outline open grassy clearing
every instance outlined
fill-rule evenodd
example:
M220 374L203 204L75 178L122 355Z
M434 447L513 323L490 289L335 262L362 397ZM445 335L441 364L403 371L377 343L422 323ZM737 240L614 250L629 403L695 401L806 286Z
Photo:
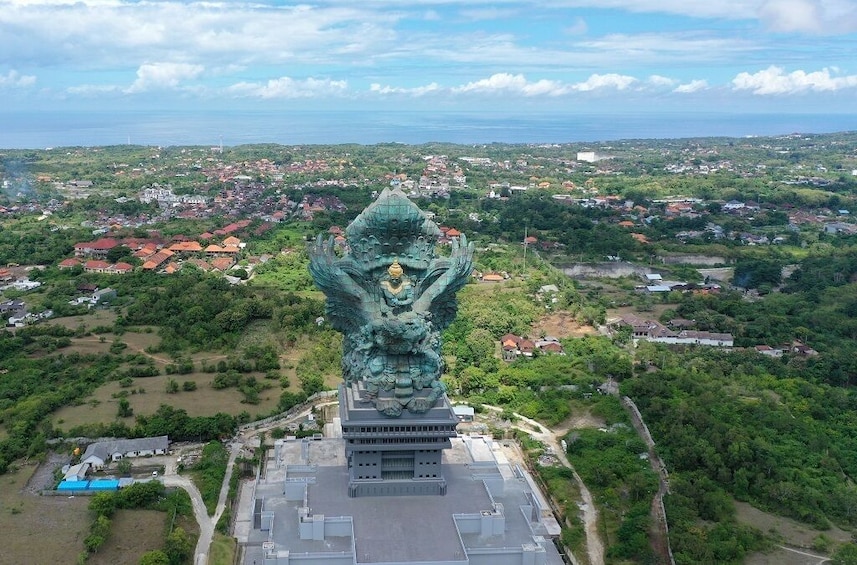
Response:
M193 373L188 375L165 375L135 378L131 388L121 388L118 381L112 381L98 388L92 396L82 399L80 405L61 408L52 417L53 425L64 430L80 425L97 422L108 423L116 419L119 399L112 396L123 391L129 391L127 398L135 415L148 415L154 413L162 403L185 410L191 416L206 416L221 412L236 415L246 410L253 416L269 414L277 405L281 392L279 381L265 380L263 374L249 373L260 381L270 383L273 387L260 393L260 403L255 405L242 403L243 395L235 388L216 390L210 386L216 374L204 373ZM180 393L166 394L166 383L171 377L179 383ZM181 389L185 381L196 381L197 390L188 392ZM142 387L146 393L130 394L130 390L137 390ZM132 423L132 418L127 423Z
M112 327L118 315L114 311L103 309L95 309L84 315L71 316L52 318L49 323L67 328L72 330L76 330L82 325L89 331L98 326L107 326Z
M91 555L87 561L87 565L137 565L145 552L162 548L167 520L172 519L167 513L151 510L119 510L111 518L110 534L104 544L97 553Z
M235 538L229 537L219 533L215 533L210 548L210 554L208 560L209 565L232 565L234 561L235 553L237 549L237 543Z
M821 531L791 519L773 515L755 508L747 503L735 501L737 516L740 521L757 528L767 534L772 534L781 540L777 543L787 546L804 549L813 553L823 553L813 550L813 542L821 535L832 541L831 548L837 545L851 540L851 534L834 526L827 530ZM778 549L770 553L764 554L753 554L746 561L747 565L798 565L817 564L818 560L785 550Z
M35 495L24 488L36 468L36 462L29 462L0 477L0 530L3 540L3 549L0 553L0 565L19 565L23 563L48 563L67 564L74 563L77 554L83 550L83 540L88 533L89 524L88 497L44 496Z

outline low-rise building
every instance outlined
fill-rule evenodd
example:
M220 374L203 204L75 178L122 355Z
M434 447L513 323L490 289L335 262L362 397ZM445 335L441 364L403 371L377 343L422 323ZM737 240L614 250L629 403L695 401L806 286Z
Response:
M132 458L166 454L169 447L169 440L167 435L154 437L133 439L118 439L93 443L88 446L81 458L81 463L90 464L92 468L98 470L103 469L105 465L111 462L116 462L124 458Z

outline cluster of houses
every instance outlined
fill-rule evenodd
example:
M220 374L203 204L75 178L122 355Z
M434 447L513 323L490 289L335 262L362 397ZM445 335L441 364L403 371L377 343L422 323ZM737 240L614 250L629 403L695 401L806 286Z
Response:
M669 327L655 320L641 318L632 314L626 314L618 318L608 321L608 328L614 332L627 328L631 329L631 337L635 340L644 340L659 343L686 345L699 345L719 347L733 347L735 338L729 333L721 333L683 329L694 322L688 320L676 319L669 322Z
M540 353L564 355L563 347L557 338L549 336L534 340L510 333L501 336L500 343L503 360L511 362L521 357L530 358L534 356L537 352Z
M87 304L90 309L94 307L107 307L116 299L117 293L114 289L108 287L101 289L97 285L86 283L82 283L76 289L83 294L69 301L70 305L78 305Z
M792 343L775 346L761 345L754 346L754 350L760 354L777 358L782 357L784 354L789 353L804 357L812 357L818 355L817 351L799 341L793 341Z
M718 283L704 283L700 284L681 281L672 281L664 280L661 274L653 273L649 273L644 275L646 284L634 286L637 292L662 293L674 291L681 292L687 292L697 294L715 294L720 292L722 288Z
M425 166L418 180L411 179L405 174L391 175L389 181L391 186L398 187L411 197L438 198L449 199L451 190L456 187L461 188L466 186L466 176L460 167L451 163L447 155L429 155L423 157Z
M37 313L28 312L27 306L25 302L19 299L11 299L0 302L0 317L6 320L6 327L21 327L35 323L53 316L53 310L47 310Z
M124 274L134 271L134 266L125 262L111 263L105 260L111 250L121 246L127 247L130 254L141 261L143 270L171 273L181 268L182 264L187 261L204 270L224 272L233 267L246 244L236 237L228 234L246 227L250 224L249 219L234 223L221 230L211 233L207 232L199 236L198 241L179 235L173 237L171 241L165 242L157 238L123 238L105 237L93 241L76 243L74 247L75 257L65 259L58 264L59 269L71 269L82 267L85 272L112 274ZM227 235L218 243L212 242L219 235Z
M733 336L729 333L720 333L687 329L695 326L695 321L677 318L668 321L667 326L655 320L638 317L632 314L626 314L622 316L608 321L608 328L613 334L626 328L630 328L632 339L679 345L698 345L716 347L733 347L734 342ZM804 357L810 357L818 355L817 351L799 341L795 341L791 343L776 346L762 345L756 345L754 349L757 353L771 357L781 357L785 354L792 354Z

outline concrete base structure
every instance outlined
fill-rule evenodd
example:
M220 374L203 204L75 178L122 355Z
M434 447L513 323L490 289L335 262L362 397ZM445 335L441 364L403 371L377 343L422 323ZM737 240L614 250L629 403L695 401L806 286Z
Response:
M345 453L349 471L348 496L446 495L447 484L442 471L442 452L451 447L450 438L457 435L455 430L458 420L445 396L438 401L436 406L425 413L413 414L406 411L399 417L391 418L381 415L366 397L366 392L361 383L350 386L340 385L340 413L342 436L345 440Z
M244 565L352 565L374 563L393 565L558 565L564 563L552 541L561 531L545 500L525 470L508 462L501 445L484 436L447 438L450 447L442 452L441 473L446 485L446 496L422 496L418 493L389 496L349 496L352 471L348 466L346 439L278 440L254 486L243 489L236 525L240 524L239 542L244 548ZM386 425L411 425L388 419Z

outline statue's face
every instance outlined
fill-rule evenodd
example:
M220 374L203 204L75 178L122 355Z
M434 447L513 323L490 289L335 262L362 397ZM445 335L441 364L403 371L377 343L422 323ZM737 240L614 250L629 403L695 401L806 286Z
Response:
M390 284L395 287L399 286L401 283L401 277L392 277L388 280L390 280Z

